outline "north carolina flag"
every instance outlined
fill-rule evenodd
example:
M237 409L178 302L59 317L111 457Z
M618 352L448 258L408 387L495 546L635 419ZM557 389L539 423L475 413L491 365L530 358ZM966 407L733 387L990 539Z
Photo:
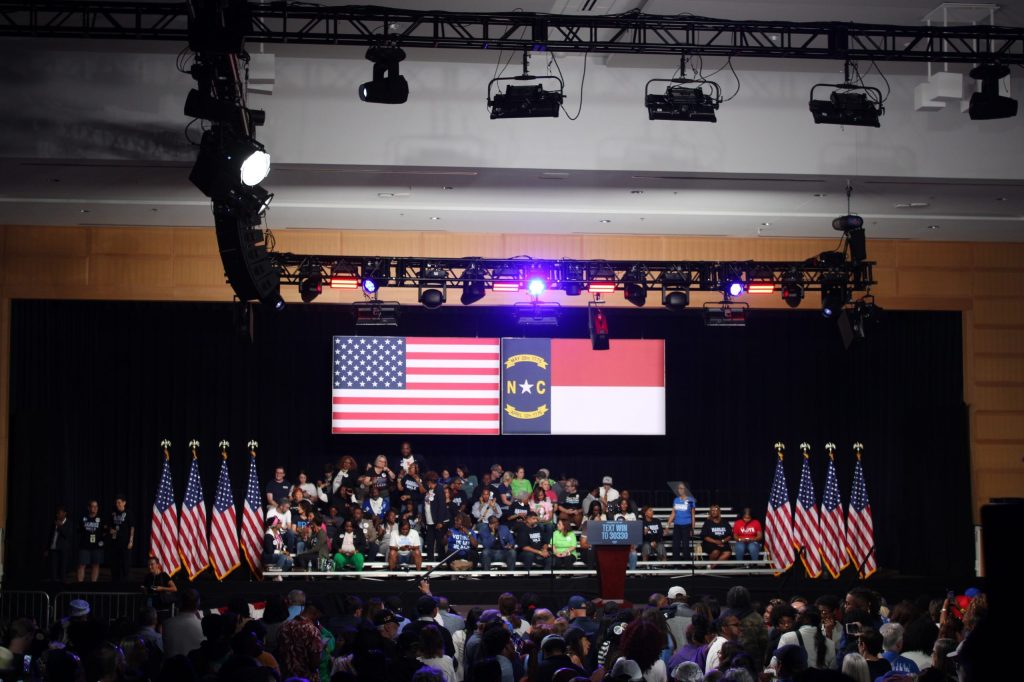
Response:
M593 351L589 339L502 339L501 426L503 434L608 435L665 435L665 357L663 340L611 340L609 350Z

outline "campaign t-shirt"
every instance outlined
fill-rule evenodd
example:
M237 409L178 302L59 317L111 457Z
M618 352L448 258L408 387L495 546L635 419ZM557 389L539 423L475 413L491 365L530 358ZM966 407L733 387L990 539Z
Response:
M83 516L80 523L79 532L79 543L81 548L90 550L102 547L103 543L101 534L102 530L102 522L100 516Z
M582 496L581 492L577 490L576 492L572 493L564 492L559 505L567 509L574 510L578 510L582 509Z
M529 510L528 506L519 499L513 501L513 502L508 509L508 517L514 517L518 515L525 517Z
M265 492L271 494L275 502L279 502L288 499L290 496L291 484L286 480L279 483L274 480L270 480L265 487Z
M112 543L118 546L127 546L134 524L127 510L123 512L115 512L111 514Z
M758 520L752 518L748 523L741 519L737 519L734 524L733 529L733 535L738 541L746 542L754 540L761 532L761 526Z
M675 512L674 521L674 525L692 525L692 513L695 506L695 499L692 497L676 497L673 504L673 508Z
M653 520L644 522L643 529L643 540L646 542L662 540L663 529L660 521L653 519Z
M410 529L408 536L396 533L392 542L392 546L396 547L397 551L401 554L406 554L414 548L420 547L421 542L418 532Z
M543 530L538 526L530 527L526 525L522 525L516 532L516 540L518 547L522 548L529 547L539 550L543 547Z
M702 539L713 538L716 540L722 540L730 535L730 527L724 520L717 522L707 519L702 528L701 535Z
M463 489L458 491L450 491L449 507L450 513L453 515L467 505L468 501L468 497Z
M402 495L409 495L411 499L414 503L419 504L423 499L423 495L419 489L419 483L410 475L405 475L402 479Z
M460 529L452 528L448 540L448 553L457 552L456 558L464 558L468 555L471 548L471 544L469 536Z

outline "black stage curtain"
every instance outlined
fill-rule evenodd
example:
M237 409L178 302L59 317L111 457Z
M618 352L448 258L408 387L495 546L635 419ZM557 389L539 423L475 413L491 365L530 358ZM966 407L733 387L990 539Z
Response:
M464 463L477 473L494 462L526 466L529 477L541 466L580 478L582 486L595 486L603 474L614 476L616 485L665 505L670 497L665 481L687 479L701 502L750 507L762 519L775 460L773 444L781 439L788 447L785 463L791 496L795 498L800 466L799 442L811 442L814 482L819 495L825 478L825 442L838 444L837 467L844 505L848 499L853 463L851 443L862 440L867 483L873 507L880 565L911 575L968 575L973 567L968 417L963 398L961 315L941 312L888 312L867 338L845 351L834 323L815 311L755 311L744 329L705 328L698 310L677 314L653 308L607 311L613 337L667 339L667 437L414 437L412 443L434 469ZM179 503L189 462L187 443L193 436L202 442L200 461L207 501L212 500L219 463L216 444L224 437L232 443L230 466L235 497L241 500L247 472L247 440L259 440L259 468L264 480L279 463L291 474L304 467L315 481L325 461L350 453L362 464L378 452L396 456L402 436L335 436L330 433L330 337L356 331L347 305L292 305L280 313L257 309L254 342L238 337L232 304L133 302L17 301L13 302L9 514L6 573L15 580L36 577L53 507L65 503L74 520L93 496L107 514L118 491L125 492L141 526L134 559L141 564L148 544L149 516L161 464L160 439L170 438ZM405 309L398 329L362 329L361 333L433 336L523 336L506 308L453 306ZM560 328L524 331L535 336L586 336L586 311L566 309Z

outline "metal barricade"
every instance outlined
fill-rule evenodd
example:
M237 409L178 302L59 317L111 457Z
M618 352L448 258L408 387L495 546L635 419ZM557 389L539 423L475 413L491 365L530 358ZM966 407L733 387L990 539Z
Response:
M134 619L138 611L147 604L147 597L142 591L136 592L60 592L54 598L53 617L55 621L69 615L71 610L70 602L74 600L83 600L89 603L91 616L98 620L109 622L122 618Z
M50 597L45 591L10 590L0 591L0 618L8 622L21 617L29 617L34 619L41 629L49 627L52 618Z

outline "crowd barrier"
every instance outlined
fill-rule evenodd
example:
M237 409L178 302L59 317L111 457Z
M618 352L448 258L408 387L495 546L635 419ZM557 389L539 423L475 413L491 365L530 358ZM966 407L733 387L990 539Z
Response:
M0 617L6 622L22 617L31 617L41 626L48 627L52 618L50 595L43 591L13 590L5 590L0 593Z
M53 602L53 618L55 622L70 614L70 602L77 599L83 600L89 603L92 616L96 619L110 622L122 618L134 619L139 609L149 604L146 595L142 592L62 592L55 595Z

